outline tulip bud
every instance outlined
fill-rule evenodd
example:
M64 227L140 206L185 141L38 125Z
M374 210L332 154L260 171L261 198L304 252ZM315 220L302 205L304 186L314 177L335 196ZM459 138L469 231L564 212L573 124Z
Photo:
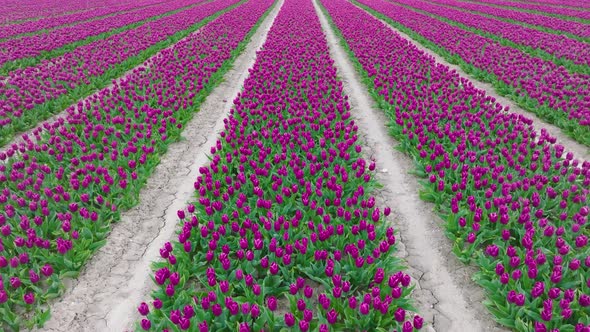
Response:
M149 309L148 305L144 302L142 302L138 308L139 313L143 316L145 316L149 313Z
M290 327L294 326L295 322L295 318L293 314L291 313L286 313L284 316L285 324L289 327Z

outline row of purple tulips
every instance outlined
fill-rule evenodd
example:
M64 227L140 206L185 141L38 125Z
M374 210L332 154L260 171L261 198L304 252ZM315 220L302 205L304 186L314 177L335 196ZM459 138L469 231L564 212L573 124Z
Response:
M504 0L480 0L477 2L483 2L481 3L510 7L526 10L531 10L536 11L540 13L545 13L550 14L590 20L590 13L587 9L585 12L582 8L560 7L549 4L536 3L530 2L508 1Z
M42 18L38 20L28 21L0 26L0 39L3 39L29 33L41 33L46 32L50 29L55 29L62 26L68 25L79 24L79 22L92 21L101 19L105 16L114 15L118 15L142 10L146 8L158 5L165 1L159 0L144 0L135 2L101 8L95 10L54 17L50 17Z
M104 244L112 222L119 220L119 211L135 205L141 187L155 167L170 142L178 139L183 128L205 97L221 79L237 55L242 51L253 32L254 20L242 23L239 29L230 31L214 21L148 61L145 67L138 68L109 88L102 89L85 100L69 107L65 116L36 130L21 143L11 145L0 154L0 288L0 329L9 331L41 324L50 316L43 306L50 299L58 296L63 292L62 278L75 277L80 269L96 250ZM232 9L242 13L247 3Z
M391 210L378 207L371 193L377 183L372 179L375 163L362 158L357 125L350 118L350 106L344 94L319 21L311 1L286 0L274 23L239 96L234 99L234 105L217 142L210 150L211 164L201 169L195 185L197 201L178 212L181 228L177 239L160 249L163 260L154 263L154 279L156 286L152 301L141 303L137 310L144 316L137 325L140 329L158 331L281 331L285 329L303 331L413 331L422 328L423 319L413 313L407 298L412 288L411 280L392 253L396 243L394 230L385 219ZM227 14L229 25L235 25L231 12ZM258 10L253 2L252 14Z
M143 63L147 58L160 50L192 32L202 25L202 21L228 7L236 4L239 0L216 0L199 4L188 9L149 22L134 29L128 30L77 48L61 56L44 61L37 65L11 71L5 82L0 82L0 144L9 143L14 135L35 125L40 121L64 109L79 99L109 84L111 80L121 76L127 71Z
M518 44L531 47L533 52L540 49L558 58L567 59L578 65L585 65L585 73L590 73L590 44L549 33L503 21L498 19L490 18L472 13L433 3L420 0L397 0L394 2L415 8L464 25L468 27L476 28L479 31L504 38Z
M548 61L529 55L517 49L503 45L498 41L462 29L386 0L359 0L358 2L370 10L377 12L392 24L453 63L459 64L465 71L480 80L492 83L499 93L512 99L520 106L562 129L564 133L583 144L590 146L590 98L588 93L590 89L590 75L568 72L565 68Z
M445 223L446 234L454 241L454 251L463 261L470 261L480 268L474 278L486 291L488 298L485 303L501 324L520 331L588 331L590 327L590 253L588 243L588 196L590 192L590 162L577 160L544 131L534 130L529 119L510 112L483 91L473 87L472 83L416 48L366 12L346 0L322 0L368 87L390 119L391 134L399 140L401 149L414 158L418 175L423 176L421 198L435 203Z
M489 15L504 19L525 23L530 25L571 34L579 37L586 38L590 37L590 31L587 24L582 22L564 20L556 17L552 17L534 13L530 13L495 7L484 4L455 0L428 0L433 2L440 3L454 7L471 11L478 13Z

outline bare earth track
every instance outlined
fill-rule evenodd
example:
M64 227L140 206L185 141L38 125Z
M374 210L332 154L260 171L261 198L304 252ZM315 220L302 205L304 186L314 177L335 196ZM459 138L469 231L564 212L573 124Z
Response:
M51 306L52 316L42 331L124 331L133 329L133 325L139 316L136 309L137 305L148 296L152 288L150 263L159 256L159 249L174 236L178 220L176 211L184 208L194 193L193 182L197 178L199 167L206 165L208 148L213 145L223 127L223 120L228 114L234 97L240 90L256 57L256 51L260 49L272 24L282 4L281 0L254 34L246 50L236 60L232 69L224 76L224 81L207 98L183 132L183 140L171 145L140 194L140 204L122 215L122 220L113 227L106 244L88 263L77 279L71 281L64 296Z

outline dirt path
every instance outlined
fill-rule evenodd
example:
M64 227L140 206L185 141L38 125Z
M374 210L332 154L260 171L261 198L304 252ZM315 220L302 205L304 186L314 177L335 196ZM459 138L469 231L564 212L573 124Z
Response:
M373 107L373 102L333 31L329 27L326 18L320 13L316 0L314 2L329 43L331 55L334 60L352 106L353 116L358 124L364 140L369 148L369 155L376 158L379 182L385 186L378 194L385 203L393 208L393 223L399 234L402 243L398 243L399 254L409 265L409 273L415 279L416 289L412 296L420 314L431 324L429 329L442 332L461 331L506 331L495 323L482 304L483 290L469 279L474 269L459 262L451 252L451 242L444 236L442 222L433 211L433 205L422 201L418 197L419 187L417 179L408 173L413 167L410 159L392 147L398 144L389 134L385 124L389 122L383 112Z
M376 19L380 21L401 37L409 41L413 44L420 50L433 57L436 62L448 67L452 70L456 71L461 76L469 79L476 88L486 91L486 94L494 98L502 105L510 107L510 112L523 115L532 120L535 130L539 132L543 128L552 136L556 137L559 144L564 146L566 152L572 152L577 159L584 160L590 160L590 148L587 147L575 141L563 133L559 127L550 124L539 118L534 114L523 109L511 100L498 94L492 84L479 81L474 77L463 71L458 65L454 65L448 62L442 57L435 52L416 41L404 33L393 27L386 22L378 18L373 16ZM358 7L362 10L365 9ZM372 15L369 11L368 14Z
M256 56L256 51L260 49L266 39L267 34L282 4L281 0L254 35L245 52L238 57L232 69L224 76L224 81L207 98L198 112L185 128L182 141L171 145L140 194L140 205L122 214L122 220L114 225L106 244L88 263L78 278L70 281L65 294L51 306L52 316L43 331L130 331L139 317L136 307L142 300L147 300L152 287L150 263L159 257L159 250L165 242L173 238L178 225L177 210L183 209L194 193L193 183L198 175L198 169L209 162L206 155L223 128L223 120L229 113L233 99L241 89Z

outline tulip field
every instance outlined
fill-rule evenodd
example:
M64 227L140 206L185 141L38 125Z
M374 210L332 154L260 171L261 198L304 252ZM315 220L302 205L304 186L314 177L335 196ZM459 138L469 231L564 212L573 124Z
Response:
M4 0L0 12L0 331L461 331L590 332L590 159L590 5L582 0L75 0Z

